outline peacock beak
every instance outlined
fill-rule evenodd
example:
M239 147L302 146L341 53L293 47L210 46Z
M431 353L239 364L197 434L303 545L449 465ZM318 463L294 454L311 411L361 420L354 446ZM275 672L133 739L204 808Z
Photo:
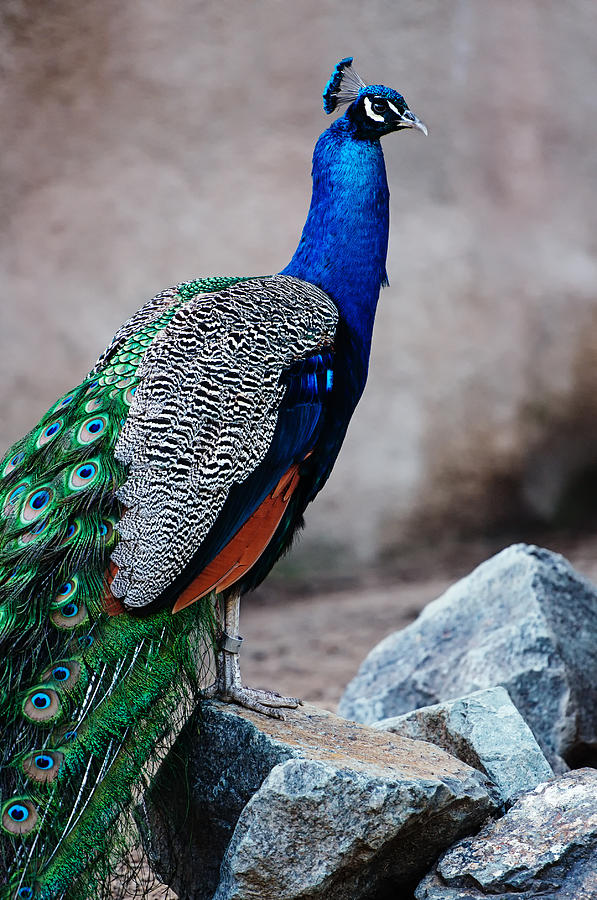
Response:
M426 126L412 111L407 109L402 115L398 123L398 128L413 128L421 131L424 135L428 136L428 130Z

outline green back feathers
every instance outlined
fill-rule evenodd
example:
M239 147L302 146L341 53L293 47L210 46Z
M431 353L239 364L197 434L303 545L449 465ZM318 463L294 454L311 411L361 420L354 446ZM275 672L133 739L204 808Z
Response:
M134 787L159 741L172 727L172 709L193 690L196 659L192 636L212 633L209 603L172 617L168 611L143 619L107 616L102 605L110 556L118 540L117 524L122 511L115 494L128 474L113 452L138 384L137 370L146 350L184 302L202 292L217 290L242 279L210 278L186 283L153 299L122 328L84 382L56 402L28 435L15 444L0 464L0 723L0 871L8 874L8 886L0 891L0 898L85 898L104 895L118 819L131 806Z

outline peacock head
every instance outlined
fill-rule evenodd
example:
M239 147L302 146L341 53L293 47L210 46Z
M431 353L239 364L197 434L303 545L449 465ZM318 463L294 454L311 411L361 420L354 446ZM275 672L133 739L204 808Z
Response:
M428 134L426 126L409 108L403 96L396 91L383 85L367 85L352 67L353 57L347 57L337 64L327 84L323 94L324 111L329 114L341 105L350 104L344 116L353 126L357 137L364 139L376 139L391 132L408 128L413 128Z

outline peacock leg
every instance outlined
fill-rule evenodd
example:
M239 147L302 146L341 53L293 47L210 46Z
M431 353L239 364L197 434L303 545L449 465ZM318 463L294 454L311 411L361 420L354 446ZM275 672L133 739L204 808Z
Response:
M253 689L243 686L240 672L239 655L242 638L238 636L240 607L240 594L235 590L224 599L223 629L220 641L220 648L216 657L216 680L208 690L208 696L239 705L274 718L284 719L280 708L295 708L303 703L299 698L285 697L274 691Z

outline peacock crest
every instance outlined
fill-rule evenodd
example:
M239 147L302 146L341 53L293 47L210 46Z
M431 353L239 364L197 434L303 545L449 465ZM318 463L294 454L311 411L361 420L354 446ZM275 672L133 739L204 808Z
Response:
M331 114L339 106L350 103L357 99L361 90L367 86L353 67L353 57L346 57L338 62L323 92L323 103L325 114Z

